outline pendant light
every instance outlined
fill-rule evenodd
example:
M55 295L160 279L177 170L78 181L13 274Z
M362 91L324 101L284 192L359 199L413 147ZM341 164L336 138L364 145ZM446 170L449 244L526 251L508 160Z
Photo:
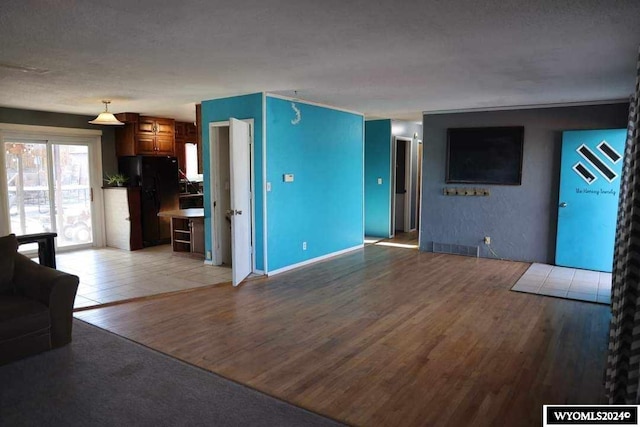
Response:
M99 125L124 125L124 123L118 120L112 113L108 112L108 105L112 102L109 100L103 100L102 102L105 106L105 111L101 113L93 120L89 121L90 124Z

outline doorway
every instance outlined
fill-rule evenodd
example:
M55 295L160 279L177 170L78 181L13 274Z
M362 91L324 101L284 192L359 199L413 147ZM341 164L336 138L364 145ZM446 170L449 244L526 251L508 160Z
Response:
M46 232L53 232L59 234L55 240L57 249L74 249L102 245L102 230L101 197L93 189L102 187L101 164L98 143L87 138L37 137L25 134L3 133L2 142L3 159L2 164L3 169L2 190L9 214L5 226L12 233L19 235ZM34 245L22 245L19 250L26 252L36 249Z
M210 123L211 166L210 179L211 184L212 240L212 264L217 265L229 265L233 271L233 283L235 287L255 269L255 250L253 243L255 239L253 188L253 119L239 120L231 118L230 121Z
M390 237L403 242L408 241L417 241L418 237L417 233L420 210L420 200L421 158L421 142L416 138L401 137L395 136L392 142L392 184Z

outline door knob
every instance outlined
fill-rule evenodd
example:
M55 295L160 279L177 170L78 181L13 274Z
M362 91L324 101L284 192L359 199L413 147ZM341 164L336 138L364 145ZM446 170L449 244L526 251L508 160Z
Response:
M237 215L241 215L242 213L242 211L240 210L235 210L235 214Z
M228 211L227 209L226 214L230 216L234 215L234 210L232 209L229 210Z
M565 202L561 202L559 205L559 207L563 208L567 207L567 203Z

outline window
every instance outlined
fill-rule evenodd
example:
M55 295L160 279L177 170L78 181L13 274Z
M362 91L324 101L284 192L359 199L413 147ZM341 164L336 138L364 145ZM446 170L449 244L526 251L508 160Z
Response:
M202 176L198 174L198 157L197 144L187 143L185 146L185 152L186 174L189 180L194 181L202 181Z

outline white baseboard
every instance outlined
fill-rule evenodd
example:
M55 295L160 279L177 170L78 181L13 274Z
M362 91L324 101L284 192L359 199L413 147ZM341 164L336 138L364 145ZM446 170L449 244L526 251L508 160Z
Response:
M253 270L253 272L251 273L258 275L265 275L264 271L262 270Z
M275 275L294 269L301 267L324 260L330 258L349 252L363 248L365 244L360 244L355 246L342 250L321 256L314 258L298 263L275 270L266 272L266 276L271 276Z
M214 265L212 260L204 260L204 264L206 265L210 265L212 266Z

